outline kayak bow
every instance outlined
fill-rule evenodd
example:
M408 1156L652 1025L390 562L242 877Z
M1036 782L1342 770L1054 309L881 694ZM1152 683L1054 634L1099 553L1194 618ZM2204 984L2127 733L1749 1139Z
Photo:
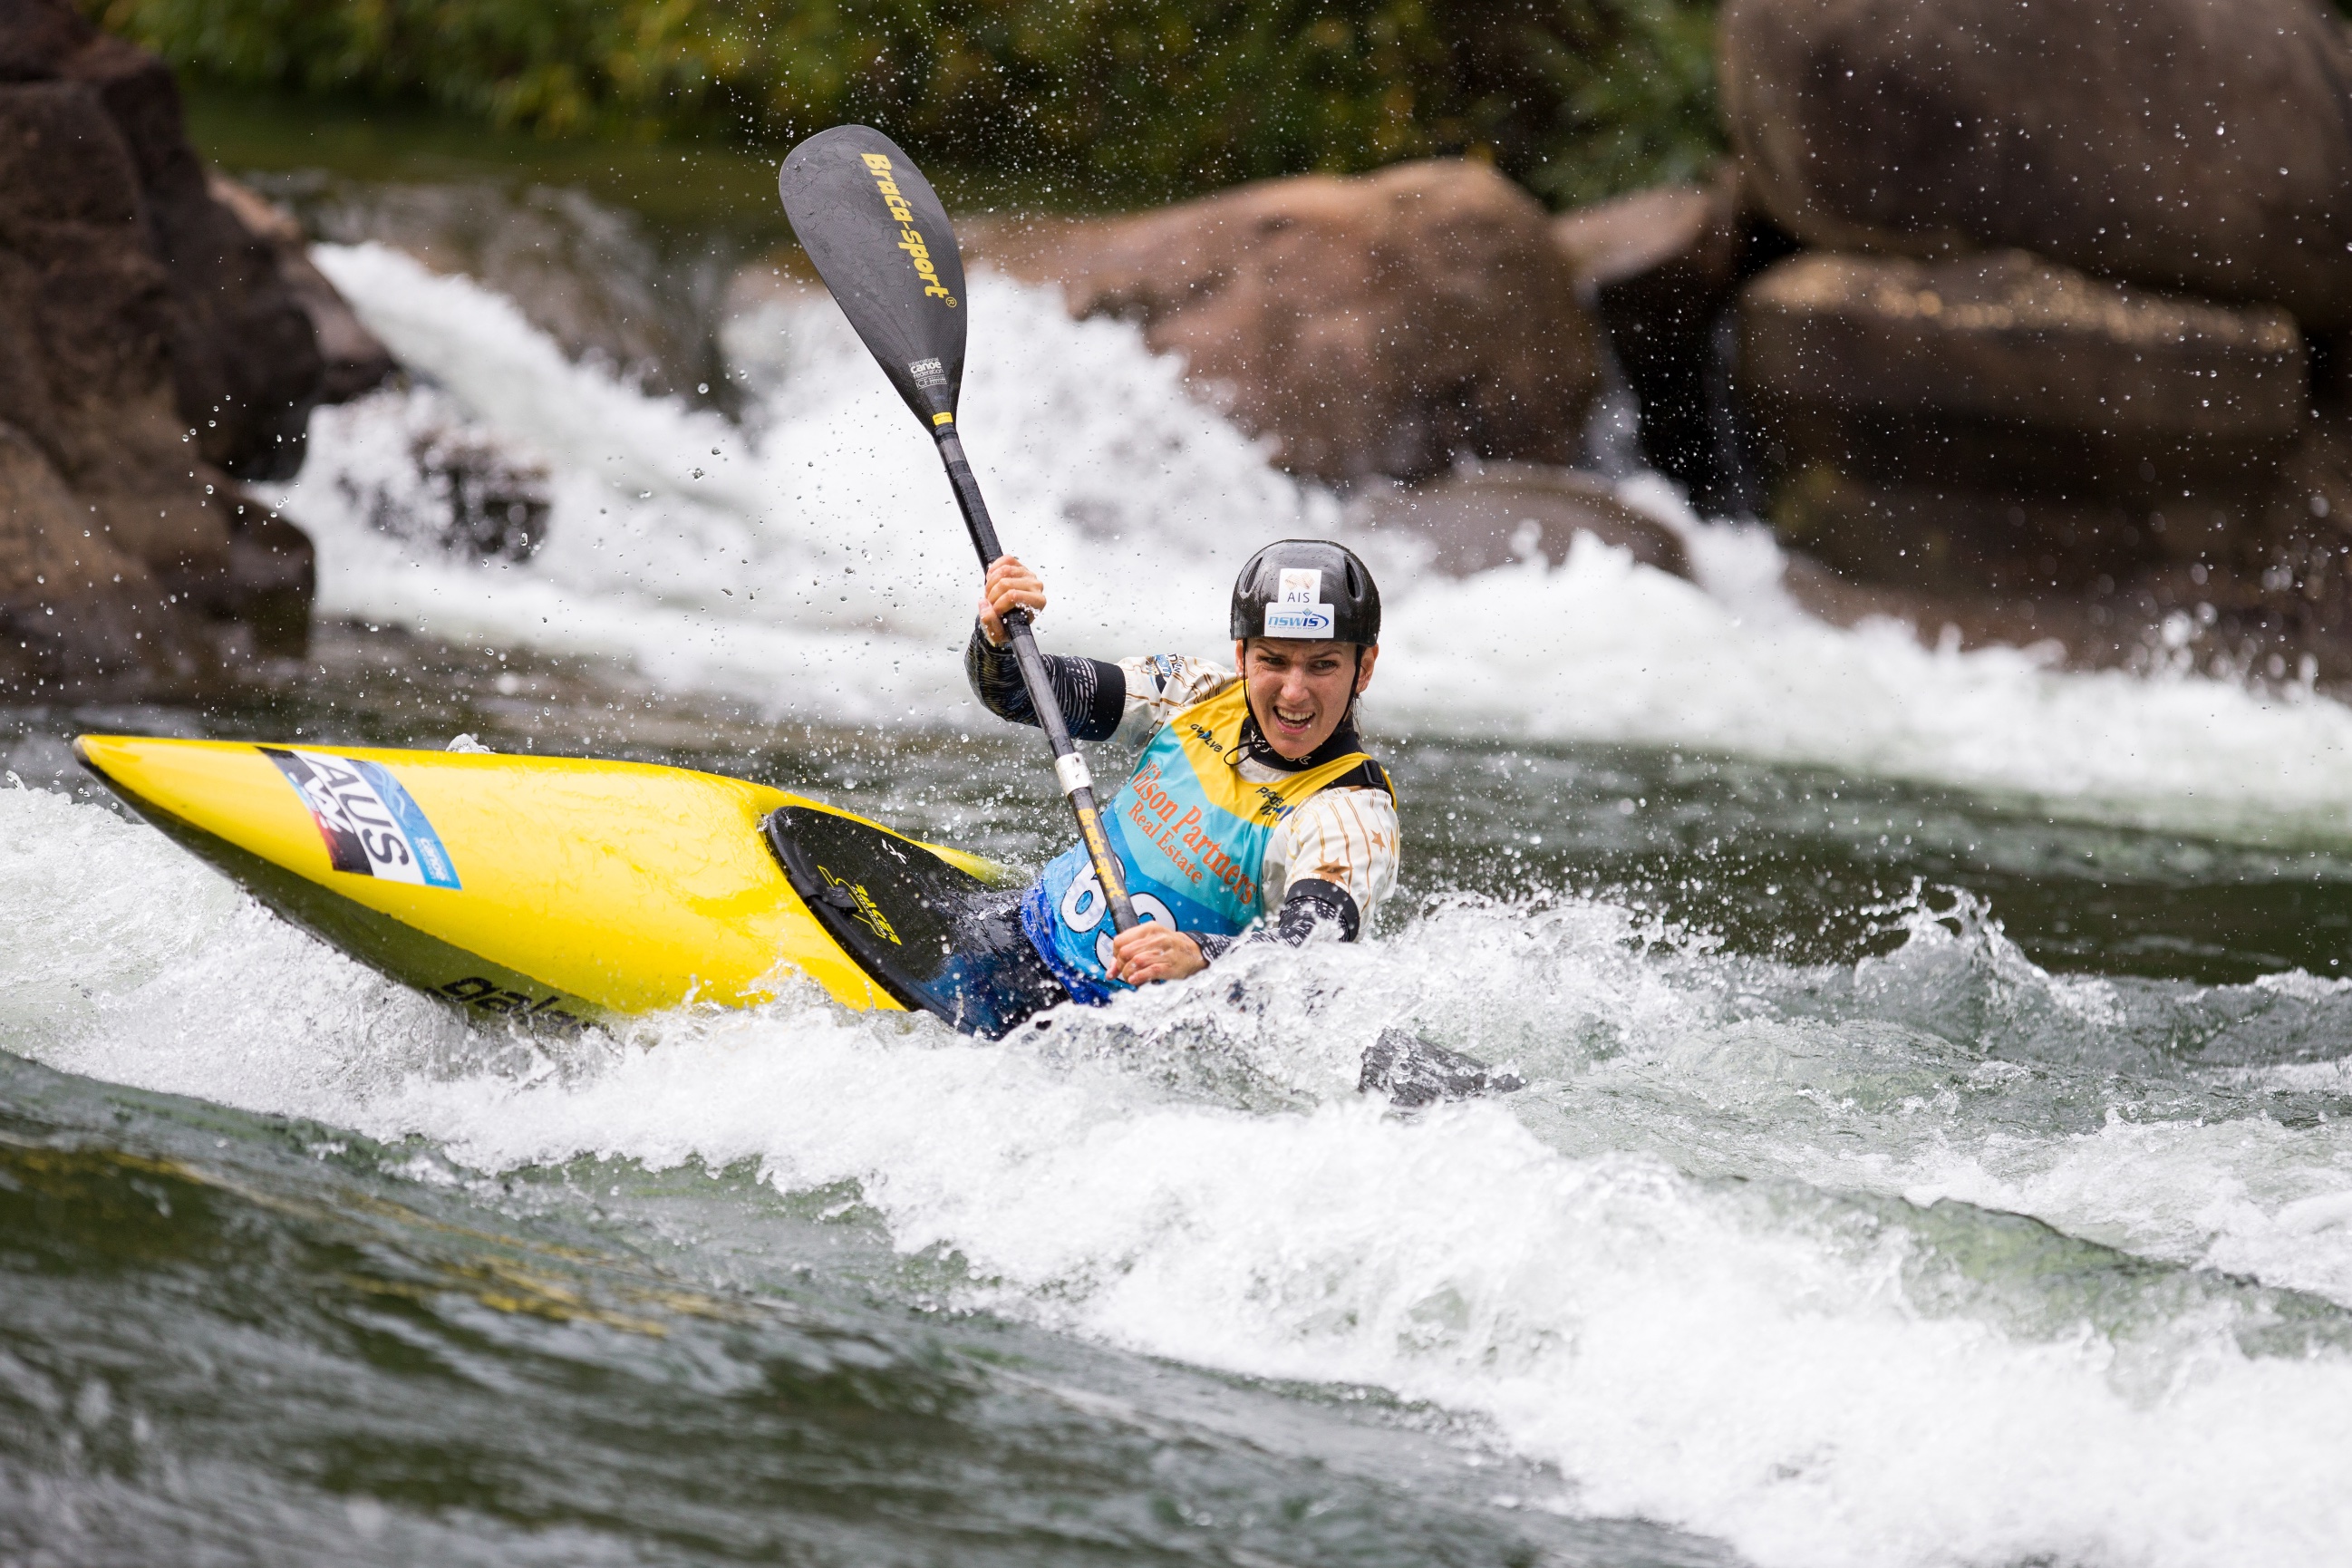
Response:
M797 971L853 1009L899 1009L903 1005L811 910L772 848L762 826L780 810L859 824L894 862L913 856L964 880L1000 886L1006 874L980 858L917 842L819 803L742 780L666 766L605 760L86 735L74 742L77 757L136 812L292 923L392 977L482 1014L559 1027L698 1002L746 1006L769 999ZM857 868L835 867L844 887L858 885Z

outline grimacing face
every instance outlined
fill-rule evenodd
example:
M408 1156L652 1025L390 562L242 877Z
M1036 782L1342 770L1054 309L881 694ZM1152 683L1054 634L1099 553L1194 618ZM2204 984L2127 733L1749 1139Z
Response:
M1363 647L1360 667L1356 643L1261 637L1235 643L1236 663L1245 682L1249 706L1265 737L1277 754L1291 762L1304 759L1330 738L1347 714L1352 697L1369 687L1380 650L1377 646Z

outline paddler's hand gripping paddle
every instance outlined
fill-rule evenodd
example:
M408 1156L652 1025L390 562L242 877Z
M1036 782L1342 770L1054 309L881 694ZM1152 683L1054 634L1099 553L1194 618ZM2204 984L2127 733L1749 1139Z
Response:
M1003 553L955 426L966 344L965 281L957 244L937 195L908 155L880 132L846 124L814 135L791 150L779 176L782 203L793 230L840 307L890 381L934 439L983 570ZM1033 637L1026 612L1016 608L1003 616L1028 695L1052 749L1057 779L1077 819L1079 830L1118 931L1137 924L1118 862L1108 846L1086 765L1076 749Z

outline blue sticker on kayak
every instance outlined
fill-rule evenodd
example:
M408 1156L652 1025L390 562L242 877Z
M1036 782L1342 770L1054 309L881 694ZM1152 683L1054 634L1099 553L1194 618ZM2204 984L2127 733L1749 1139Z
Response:
M376 763L295 749L264 746L257 748L278 766L310 811L326 843L331 867L335 871L455 889L461 886L447 851L423 811L390 772Z

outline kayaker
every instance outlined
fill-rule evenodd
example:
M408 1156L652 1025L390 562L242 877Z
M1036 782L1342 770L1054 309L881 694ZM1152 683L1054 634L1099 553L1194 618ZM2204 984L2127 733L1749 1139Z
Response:
M1354 723L1356 700L1370 685L1378 658L1381 602L1371 574L1350 550L1326 541L1283 541L1259 551L1243 568L1230 600L1234 668L1175 654L1132 658L1115 663L1049 654L1045 662L1074 738L1104 741L1126 728L1147 745L1102 817L1141 924L1116 936L1084 847L1076 845L1049 864L1020 902L1020 926L1060 988L1078 1001L1099 1005L1125 987L1193 975L1239 941L1255 937L1297 943L1327 928L1343 941L1356 941L1397 880L1400 829L1388 773L1362 751ZM1001 617L1016 605L1036 616L1048 603L1041 579L1008 555L989 568L965 664L974 691L991 712L1020 723L1037 723Z

